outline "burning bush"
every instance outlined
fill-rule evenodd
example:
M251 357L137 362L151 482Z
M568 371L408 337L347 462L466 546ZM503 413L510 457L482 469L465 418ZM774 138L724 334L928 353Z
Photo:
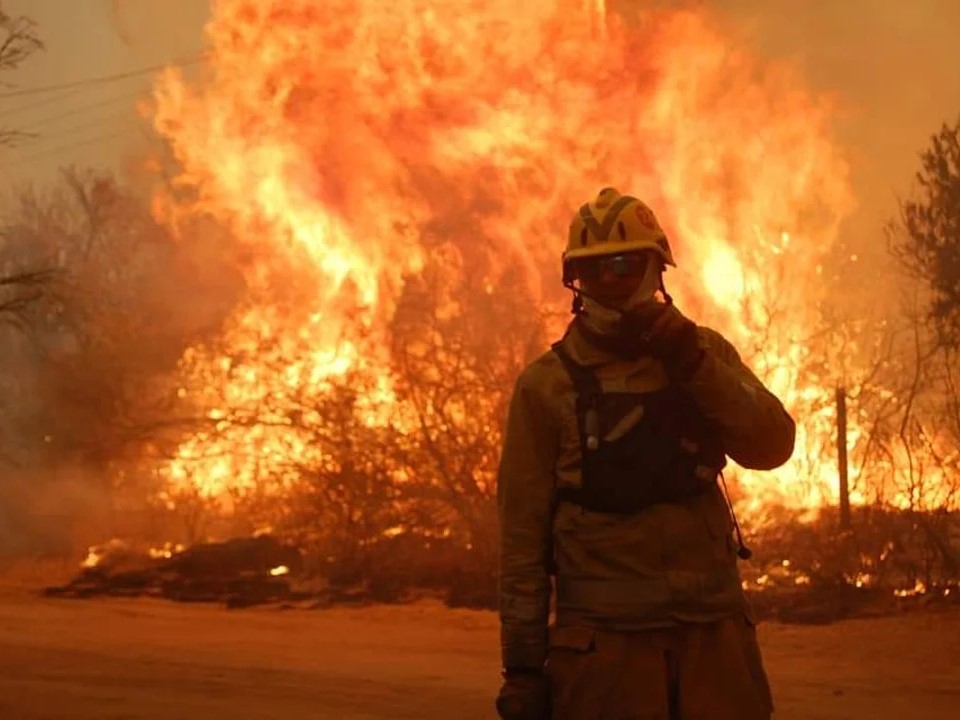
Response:
M390 9L368 0L348 0L338 6L235 0L219 4L208 28L210 72L192 87L173 71L160 78L155 93L154 124L169 143L179 171L175 195L164 191L156 202L166 223L203 216L225 225L243 250L247 295L218 344L195 347L183 357L183 401L208 410L213 421L242 412L263 422L190 437L165 472L174 485L186 481L215 494L276 481L295 482L295 467L314 452L293 427L265 410L293 393L318 406L331 384L348 371L372 376L362 401L371 415L388 416L402 434L420 433L416 476L437 470L433 491L447 507L477 493L489 495L492 459L506 392L521 364L561 331L565 305L556 267L568 214L585 195L613 182L644 196L659 210L685 267L702 269L668 278L680 304L750 349L753 363L802 419L798 459L775 476L742 474L741 481L770 499L818 505L830 483L830 469L810 467L833 428L820 400L833 397L833 378L810 370L821 359L806 340L820 330L819 298L834 278L822 274L849 202L845 165L829 139L825 106L797 89L799 82L786 67L762 67L714 31L699 13L651 11L629 22L597 5L544 0L518 14L514 3L410 0ZM441 435L454 443L440 466L431 444ZM490 516L471 518L460 508L460 519L476 528L490 523Z
M955 579L948 538L957 466L956 441L934 423L954 356L934 355L918 327L877 329L825 302L847 264L837 230L850 207L846 163L830 137L828 104L808 94L790 67L756 62L696 11L649 10L628 21L597 3L544 0L523 6L504 0L337 0L222 0L212 9L206 70L193 85L172 70L157 79L149 115L170 156L162 158L173 179L158 184L149 210L136 194L106 178L71 178L69 206L26 202L20 230L68 271L70 294L47 317L55 370L43 378L36 423L63 464L81 464L134 521L125 530L192 545L213 536L273 534L304 551L305 571L385 599L417 586L446 589L456 602L490 603L495 565L494 473L507 400L518 371L559 334L568 315L557 264L569 211L604 185L614 184L648 199L667 226L681 267L666 279L682 308L728 335L799 420L797 453L775 473L732 472L740 510L765 533L755 585L857 588L863 577L898 588L945 587ZM839 532L814 512L841 500L836 448L837 386L846 400L853 523Z

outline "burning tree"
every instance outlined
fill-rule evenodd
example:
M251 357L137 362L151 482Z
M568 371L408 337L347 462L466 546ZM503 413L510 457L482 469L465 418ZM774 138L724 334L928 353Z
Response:
M913 533L901 531L896 543L901 547L912 547L904 563L920 588L940 585L960 579L960 520L956 514L960 492L960 388L956 372L960 364L960 297L957 290L960 280L960 122L952 127L944 124L921 156L915 197L901 203L900 217L889 225L890 249L902 270L905 293L903 311L904 328L899 360L902 380L895 398L898 411L894 425L888 425L877 446L886 454L885 468L897 478L900 491L898 506L908 511Z
M782 504L809 517L837 500L835 390L843 382L852 401L849 419L855 503L864 506L878 498L902 506L911 495L890 490L903 465L902 443L925 462L933 456L910 422L898 431L917 361L882 331L873 336L850 318L831 317L824 299L841 221L850 207L846 162L830 138L830 107L807 93L790 67L757 63L694 11L649 10L627 20L599 3L545 0L521 8L506 0L405 0L387 7L374 0L337 2L224 0L216 5L207 29L209 66L194 85L172 69L156 81L151 119L168 146L173 176L153 196L155 218L182 249L204 242L211 266L234 269L242 281L222 326L184 342L165 395L171 416L200 419L170 442L154 470L160 500L184 520L186 540L202 537L228 516L232 533L276 530L311 548L317 568L348 583L369 581L393 569L388 559L444 550L446 568L467 567L487 583L494 553L493 473L506 401L517 372L561 332L567 313L557 265L568 214L582 199L613 183L655 205L674 243L681 268L666 277L678 305L730 337L800 421L794 460L774 473L737 472L739 505L757 521Z
M960 519L957 514L960 491L960 430L958 422L955 278L960 165L959 128L943 127L922 155L917 198L902 203L900 218L889 225L891 257L900 265L903 294L901 317L891 317L871 329L864 320L841 322L833 343L843 351L828 361L843 366L850 409L857 415L850 438L855 511L852 526L840 527L835 515L825 515L814 525L785 522L767 533L767 557L762 557L761 584L772 584L771 567L788 583L818 584L837 592L844 588L868 591L871 587L891 601L890 586L901 596L948 597L960 579ZM851 367L848 352L857 358ZM789 572L778 566L788 562Z
M896 433L902 449L898 460L908 482L906 506L912 509L955 509L960 488L957 479L960 467L960 400L958 394L957 369L960 358L960 296L956 293L960 278L960 126L945 126L932 137L930 147L921 154L921 169L916 175L917 195L901 204L900 217L889 225L890 249L902 270L902 278L906 289L903 312L906 329L902 348L904 375L908 382L900 394L902 411Z
M518 271L496 266L496 258L483 248L458 247L453 241L432 248L423 272L407 280L390 328L397 403L405 410L406 442L400 453L406 469L417 480L405 492L421 513L420 525L442 530L460 551L458 570L466 568L468 579L455 591L490 601L495 586L496 556L496 475L501 431L516 375L544 348L546 319Z
M902 265L907 286L912 291L908 297L907 318L913 327L913 348L917 366L914 386L925 393L915 392L911 397L918 395L903 429L910 427L921 436L933 456L935 471L954 479L960 469L960 387L956 370L960 365L960 210L960 121L954 126L945 125L932 137L930 147L921 154L921 169L917 174L918 196L902 203L899 221L891 223L891 247L895 257ZM944 505L953 506L954 502L944 501ZM951 493L958 491L951 483Z
M239 398L244 378L276 378L283 386L365 365L354 338L359 327L373 337L373 349L394 347L391 323L412 277L425 273L433 249L447 243L454 264L473 273L473 287L498 289L508 267L538 313L562 317L565 302L555 271L568 211L576 199L611 181L630 187L662 209L687 272L671 280L678 301L738 339L750 339L761 317L742 313L766 283L764 262L781 257L812 273L827 254L848 202L845 165L826 136L827 109L798 92L784 91L794 80L786 68L759 69L744 53L734 51L695 14L650 12L635 26L578 3L544 2L518 17L511 3L472 4L468 13L446 13L444 3L407 2L387 14L379 5L355 0L348 14L307 3L222 3L208 28L213 63L207 78L193 90L172 70L157 85L155 122L182 170L176 187L190 189L189 203L163 197L159 206L171 221L203 213L226 225L244 248L250 301L235 316L226 344L245 353L251 372L233 374L231 395ZM776 288L795 310L770 319L785 344L765 346L762 362L788 395L800 390L796 373L779 369L810 335L817 291L799 282L804 273L794 271ZM270 373L253 369L260 342L280 351ZM299 298L293 304L270 299L280 289ZM211 352L196 367L215 367L223 357ZM550 63L543 63L542 47L551 47ZM389 368L382 355L369 367ZM244 472L223 472L242 482ZM583 24L568 20L584 12ZM410 42L396 43L398 31Z
M325 556L343 556L335 536L354 536L354 550L377 546L370 534L470 548L465 564L491 568L494 523L492 478L507 395L520 368L562 330L567 303L559 283L557 263L568 213L578 200L613 182L644 196L662 212L685 270L668 280L680 304L752 349L750 360L802 418L799 459L774 477L740 474L747 495L806 507L821 504L832 479L829 469L812 464L833 436L826 408L836 383L826 362L816 375L819 286L799 281L824 264L848 204L845 164L828 138L828 107L799 91L788 67L761 67L712 30L697 13L650 12L628 22L602 6L553 0L517 12L514 3L409 0L386 11L379 3L351 0L334 9L306 2L233 2L219 3L207 31L211 62L205 77L191 87L173 70L157 81L153 122L168 142L178 175L155 199L159 218L173 228L200 217L225 229L245 280L245 294L218 339L190 347L180 361L180 401L210 421L182 443L162 471L168 503L244 512L253 526L292 529L314 537Z
M185 356L184 368L199 375L184 380L199 407L214 403L211 429L191 438L170 468L172 484L164 494L171 505L193 507L205 496L210 510L228 507L253 530L267 528L295 538L312 553L325 574L345 582L375 579L381 586L400 575L428 584L423 562L432 566L434 580L465 565L488 580L494 571L495 491L493 481L499 449L499 432L514 377L542 344L543 320L521 277L507 270L492 285L482 265L493 259L488 251L475 248L469 258L449 242L427 251L424 270L406 278L390 323L391 346L384 348L363 333L341 347L340 356L318 354L308 343L289 345L284 337L260 333L199 348ZM449 564L440 573L427 556L439 552ZM365 358L380 358L384 364L378 373ZM282 378L281 385L264 384L264 378ZM295 360L312 354L315 364Z

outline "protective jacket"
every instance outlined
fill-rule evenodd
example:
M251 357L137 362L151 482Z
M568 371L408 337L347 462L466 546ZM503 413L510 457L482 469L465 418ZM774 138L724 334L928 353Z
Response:
M519 375L511 401L498 476L500 527L500 604L502 659L505 667L541 668L547 655L552 575L556 584L556 626L624 632L717 620L747 611L739 575L731 514L715 480L726 455L747 469L774 469L787 461L794 450L795 424L780 402L743 363L733 346L713 329L697 328L706 357L689 381L671 387L663 365L649 356L625 361L589 343L575 320L557 349L545 353ZM603 468L637 466L636 447L659 458L657 429L665 427L662 411L685 402L699 419L688 443L695 457L689 468L702 481L676 493L675 468L650 464L662 477L644 479L644 490L617 494L623 478L610 482ZM570 362L596 378L599 393L615 398L615 416L585 421L583 381L577 383ZM611 452L594 459L597 440Z

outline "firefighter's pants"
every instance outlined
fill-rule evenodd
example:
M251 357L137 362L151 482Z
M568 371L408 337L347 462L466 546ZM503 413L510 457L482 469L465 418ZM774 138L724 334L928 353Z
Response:
M548 667L553 690L553 720L769 720L773 708L770 690L763 666L753 623L742 615L714 622L689 624L671 628L631 633L605 632L577 626L552 628Z

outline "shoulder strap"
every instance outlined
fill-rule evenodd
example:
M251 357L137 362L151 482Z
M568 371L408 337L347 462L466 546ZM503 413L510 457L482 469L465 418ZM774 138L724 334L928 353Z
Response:
M573 384L577 397L576 403L579 414L594 406L597 398L602 394L602 388L599 381L593 372L587 367L576 362L563 347L561 340L552 345L552 350L557 355Z
M576 395L575 404L580 442L581 457L585 458L589 450L588 439L589 434L588 423L596 424L596 409L602 390L599 380L589 368L576 362L563 347L562 340L552 344L552 349L556 354L572 382ZM583 506L583 487L561 487L556 490L556 502L567 502ZM588 420L588 416L592 416L592 420Z

